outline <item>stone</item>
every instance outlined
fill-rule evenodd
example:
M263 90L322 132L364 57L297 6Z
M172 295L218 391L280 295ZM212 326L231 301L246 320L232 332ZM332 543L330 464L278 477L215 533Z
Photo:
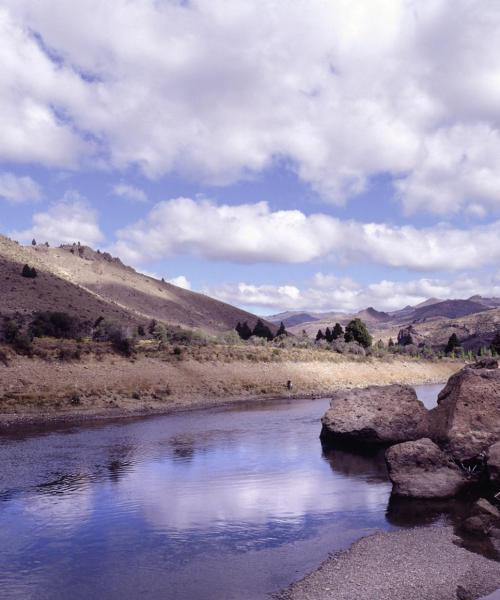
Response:
M425 437L429 431L429 412L418 399L413 388L401 385L390 385L388 386L373 386L360 389L342 390L334 393L331 399L330 408L322 419L321 439L326 442L362 445L387 445Z
M500 440L500 369L475 365L474 367L465 367L449 379L445 387L438 396L438 406L429 412L432 425L432 438L449 451L455 459L462 461L476 458L488 450L490 446Z
M391 447L386 452L386 458L390 478L393 484L393 493L397 495L418 498L445 498L455 496L467 483L467 478L458 466L430 439L426 438L403 443Z
M490 447L487 454L487 468L489 476L491 482L495 488L500 488L500 442L497 442Z

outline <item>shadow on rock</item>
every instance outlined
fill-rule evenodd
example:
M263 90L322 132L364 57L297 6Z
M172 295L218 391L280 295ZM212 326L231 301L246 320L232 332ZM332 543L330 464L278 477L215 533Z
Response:
M332 470L337 473L371 482L388 482L388 476L386 463L384 455L385 449L377 449L359 448L355 450L351 447L341 446L333 446L330 444L322 444L322 449L323 457L329 464Z

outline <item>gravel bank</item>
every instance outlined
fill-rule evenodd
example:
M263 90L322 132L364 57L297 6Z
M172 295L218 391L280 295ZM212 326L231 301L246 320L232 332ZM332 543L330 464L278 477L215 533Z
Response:
M278 595L279 600L475 600L500 588L500 564L461 548L454 543L454 536L452 527L437 528L423 528L384 533L376 533L358 541L348 550L333 556L323 563L319 568Z

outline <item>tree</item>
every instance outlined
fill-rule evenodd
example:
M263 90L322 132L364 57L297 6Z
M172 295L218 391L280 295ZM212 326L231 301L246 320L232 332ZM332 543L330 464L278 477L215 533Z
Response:
M316 335L316 341L320 341L324 339L325 337L321 329L319 329Z
M338 338L343 336L344 335L344 331L341 325L337 322L334 327L332 331L332 334L333 340L338 339Z
M326 341L330 343L332 342L334 338L333 337L332 332L328 326L325 331L325 337Z
M31 241L32 246L36 246L37 244L37 243L35 239L32 239L32 243Z
M247 340L251 337L252 333L252 332L246 321L242 324L238 323L236 330L238 333L241 339L246 340Z
M36 278L37 276L37 272L35 268L36 267L31 267L27 264L25 264L22 270L21 275L26 278Z
M349 322L345 330L344 338L346 342L350 342L354 341L358 343L365 348L372 346L372 339L364 322L360 318L355 318Z
M449 339L445 348L445 352L448 354L454 351L455 348L460 347L460 343L456 334L457 333L452 333L449 338Z
M409 327L401 329L398 333L397 343L400 347L401 346L413 345L414 343L412 335L412 331L414 331L410 325Z
M263 323L261 319L258 320L251 335L267 339L268 341L273 339L273 335L271 331L268 326Z
M276 338L277 337L284 335L288 335L288 334L285 327L283 321L282 323L281 321L280 326L276 334Z
M392 338L389 338L388 343L388 347L391 348L395 346L394 342Z
M498 330L493 339L490 347L492 352L498 355L500 355L500 330L499 332Z

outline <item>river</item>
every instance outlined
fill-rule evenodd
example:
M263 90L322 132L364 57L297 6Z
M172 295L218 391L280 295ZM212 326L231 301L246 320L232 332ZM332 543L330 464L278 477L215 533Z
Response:
M258 403L158 417L78 426L4 436L0 440L0 597L4 599L81 599L260 600L316 567L332 551L341 549L372 530L396 528L404 519L399 511L393 519L387 508L391 490L382 456L361 456L339 451L324 454L319 441L320 418L328 406L328 399ZM440 386L418 386L417 393L428 406L433 406Z

